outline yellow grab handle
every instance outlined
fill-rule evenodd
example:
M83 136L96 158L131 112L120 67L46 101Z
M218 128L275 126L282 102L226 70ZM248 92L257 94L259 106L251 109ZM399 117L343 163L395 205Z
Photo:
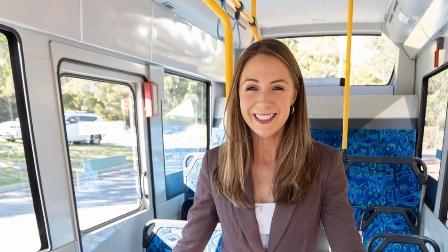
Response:
M213 0L203 0L209 7L219 18L223 24L224 32L225 54L225 94L227 98L229 94L232 81L233 73L233 31L231 23L229 18L224 10Z
M348 142L348 124L350 93L350 77L351 55L352 29L353 17L353 0L348 0L347 24L347 36L346 57L345 80L344 90L343 113L343 124L342 145L342 149L344 152L347 148Z

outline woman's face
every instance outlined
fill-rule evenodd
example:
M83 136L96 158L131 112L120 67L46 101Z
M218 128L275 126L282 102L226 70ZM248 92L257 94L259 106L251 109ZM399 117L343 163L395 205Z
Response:
M258 54L250 59L245 65L241 74L239 86L240 108L243 118L253 133L263 138L270 137L283 132L284 126L290 114L291 105L293 105L297 95L297 90L287 67L277 57L262 54Z

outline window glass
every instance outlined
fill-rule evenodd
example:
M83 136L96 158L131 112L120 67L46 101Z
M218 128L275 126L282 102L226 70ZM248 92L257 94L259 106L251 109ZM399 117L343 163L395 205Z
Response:
M31 192L25 155L32 155L32 153L25 153L20 124L13 78L8 43L6 36L0 32L0 235L1 239L0 246L0 251L38 251L41 247L41 243Z
M428 87L426 107L425 122L423 132L422 153L422 157L427 165L428 171L428 175L432 177L438 182L439 176L440 164L442 157L442 151L446 116L447 112L448 92L448 70L445 70L429 78L428 83Z
M137 148L136 118L134 112L134 97L130 87L125 85L66 76L61 78L61 88L65 119L65 126L74 185L79 223L81 231L88 229L139 208L141 203L141 195L139 181L139 166Z
M292 51L301 69L303 77L307 79L318 78L322 78L326 79L333 78L345 78L346 37L347 36L324 36L322 37L307 37L289 38L281 39ZM380 36L352 36L352 43L351 66L351 85L383 85L388 84L393 72L394 66L398 58L399 49L384 35Z
M164 81L164 99L162 103L163 129L163 133L165 164L167 198L171 198L179 194L184 192L183 177L183 170L184 159L189 153L206 151L207 145L207 111L206 107L207 101L207 85L205 82L194 80L171 74L165 74Z

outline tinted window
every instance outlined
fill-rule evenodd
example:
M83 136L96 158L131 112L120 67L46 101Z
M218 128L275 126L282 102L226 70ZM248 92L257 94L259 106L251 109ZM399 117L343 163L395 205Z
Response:
M0 238L0 251L37 251L46 247L46 238L40 239L40 232L45 237L45 228L39 228L39 223L44 223L39 193L37 187L37 174L33 160L33 154L30 140L27 136L22 141L22 133L18 117L26 118L26 113L20 111L18 106L25 107L24 93L16 93L17 86L23 86L20 80L13 78L12 64L19 64L11 60L7 38L0 30ZM31 186L30 180L35 185ZM36 214L36 209L41 212Z
M97 119L97 117L83 116L81 116L80 119L80 121L96 121Z
M281 39L291 50L295 56L300 67L304 78L345 78L346 36L325 36L323 37L302 37ZM394 69L394 66L398 58L399 49L384 35L380 36L352 36L351 78L351 85L383 85L388 84Z
M448 70L445 70L429 78L427 94L423 133L422 152L422 157L427 165L428 169L428 175L432 177L437 181L439 180L440 164L442 157L442 152L446 117L447 113L448 91Z
M207 147L207 83L171 74L165 74L164 83L164 99L162 105L163 127L164 152L165 156L165 169L167 192L167 198L170 198L184 192L182 173L184 160L187 155L193 152L205 151Z
M64 113L78 113L80 118L79 124L65 124L73 182L75 189L76 204L80 229L85 230L138 209L141 203L141 195L139 181L139 164L137 148L137 134L133 92L129 86L103 81L90 80L74 77L61 77L61 90L64 109ZM97 116L83 116L82 113L92 113ZM100 116L103 120L92 120Z

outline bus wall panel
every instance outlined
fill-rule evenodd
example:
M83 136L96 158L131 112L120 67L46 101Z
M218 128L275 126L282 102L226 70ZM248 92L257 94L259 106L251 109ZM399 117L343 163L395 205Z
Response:
M418 56L416 59L416 75L414 85L415 94L417 94L420 98L421 94L421 90L423 77L435 69L434 64L434 53L436 46L435 42L431 42L428 46L426 46ZM443 61L439 63L443 64Z
M150 118L150 135L151 147L152 175L154 179L154 193L153 197L155 197L156 210L156 214L159 214L157 210L159 205L167 201L166 193L165 172L164 148L163 141L163 127L162 116L160 113L159 116L155 116ZM159 66L150 66L149 71L150 80L158 84L158 88L159 92L157 105L158 107L158 111L162 111L161 106L164 94L163 92L164 86L164 69Z
M57 248L54 248L50 251L55 252L78 252L80 251L79 247L78 242L73 242L68 244Z
M414 88L415 66L415 60L411 60L407 55L404 50L400 48L398 61L395 67L394 80L394 95L410 95L414 94Z
M41 0L37 1L21 0L17 0L13 1L9 0L0 0L0 20L4 20L13 23L59 35L73 39L80 40L81 38L80 25L80 0L75 1L71 0Z
M111 225L88 233L82 236L82 240L83 252L122 251L142 251L143 238L142 233L146 222L153 219L154 217L151 212L145 211L147 212L140 212L114 223Z
M417 96L413 95L364 95L360 96L350 96L350 108L349 119L379 119L390 118L394 119L405 118L417 118ZM308 96L307 98L309 118L314 119L341 119L343 114L343 96Z
M436 42L434 40L422 49L419 53L416 59L416 75L414 85L415 94L416 94L420 97L421 93L421 89L423 77L435 69L434 64L434 55L436 47ZM447 62L448 62L448 25L442 33L445 39L444 48L445 53L444 57L440 57L444 60L441 62L439 62L439 66Z
M443 224L426 205L425 205L423 209L422 224L423 230L421 230L422 234L431 238L435 240L438 244L440 248L440 251L448 251L448 230L447 226L443 225Z
M88 1L83 1L83 7L82 12L83 20L83 38L85 42L147 59L150 59L151 48L150 44L151 38L151 17L152 9L154 4L150 1L134 0L129 1L111 0L90 0Z
M41 177L43 196L51 239L52 247L58 247L63 246L76 240L75 225L73 220L74 212L69 174L68 161L66 154L66 146L64 140L65 139L58 95L49 52L48 38L35 32L23 30L17 30L21 35L23 42L24 57L31 116L31 120L35 142L38 165Z
M224 44L198 28L187 23L174 15L164 8L158 5L154 5L152 28L153 35L151 45L151 61L160 64L168 66L174 70L179 69L190 72L199 74L210 77L214 80L220 81L224 80Z

